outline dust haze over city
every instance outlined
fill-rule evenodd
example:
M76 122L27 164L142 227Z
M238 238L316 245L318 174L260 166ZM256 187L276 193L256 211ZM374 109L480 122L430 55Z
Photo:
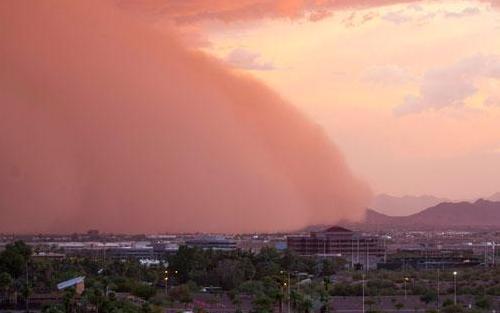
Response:
M374 313L393 312L500 313L500 248L500 151L500 1L494 0L36 0L0 0L0 312L69 313Z
M62 4L55 11L50 3L5 3L2 14L2 55L2 179L1 184L2 230L8 232L66 232L93 228L117 232L190 231L244 232L288 230L326 221L334 222L342 218L360 219L369 199L369 187L351 174L341 154L322 129L262 83L248 75L232 72L213 57L190 51L178 41L175 27L160 30L154 29L147 17L126 15L138 13L107 4L78 2ZM22 226L14 221L24 221Z
M497 192L500 181L494 170L499 169L498 84L500 61L495 43L478 45L476 51L449 58L440 50L428 61L434 51L422 43L422 57L417 60L407 49L414 43L399 44L413 31L421 42L435 40L425 27L432 23L471 22L482 14L493 20L492 24L475 26L486 35L495 32L496 1L443 5L413 1L183 1L123 1L57 3L3 2L1 13L1 125L0 227L3 232L66 232L94 228L112 232L151 232L172 231L243 232L296 230L310 225L363 220L367 208L378 203L375 194L414 195L435 195L445 199L477 199ZM373 32L390 32L395 37L384 47L362 38ZM356 46L374 48L373 61L368 65L365 55L348 57ZM323 45L332 52L331 60L314 37L320 40L332 39ZM400 205L388 212L393 215L408 214ZM271 40L283 33L283 48ZM461 181L474 182L474 188L467 188ZM417 205L410 213L426 208ZM341 46L340 38L351 35Z

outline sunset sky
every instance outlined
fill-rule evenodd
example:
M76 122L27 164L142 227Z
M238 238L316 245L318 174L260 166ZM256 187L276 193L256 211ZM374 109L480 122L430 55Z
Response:
M429 194L459 199L487 196L500 190L500 12L497 1L413 1L382 6L338 9L325 11L316 20L314 16L274 18L227 21L205 19L197 24L207 38L202 48L239 70L249 72L268 84L325 128L330 136L340 147L353 170L370 183L374 191L398 195L409 194Z

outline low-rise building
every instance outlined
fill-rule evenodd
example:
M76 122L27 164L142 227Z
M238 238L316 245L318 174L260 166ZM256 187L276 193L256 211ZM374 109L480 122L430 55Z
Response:
M307 235L293 235L287 237L287 245L289 249L303 256L341 257L347 260L353 268L357 264L362 265L368 268L374 268L380 258L384 257L385 252L385 248L383 243L378 236L367 236L339 226L333 226L321 231L313 232Z
M199 238L186 240L185 244L189 247L195 247L203 249L209 249L225 251L229 251L237 249L237 243L235 240L231 240L226 238L218 237L214 238L210 237L202 237L204 238Z

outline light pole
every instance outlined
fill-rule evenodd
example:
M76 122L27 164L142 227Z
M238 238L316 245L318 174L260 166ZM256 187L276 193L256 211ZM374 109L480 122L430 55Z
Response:
M26 266L26 300L25 298L26 304L26 312L30 313L29 312L29 279L28 267L28 263L27 260L25 264Z
M165 293L167 296L168 292L168 270L165 270L164 274L165 273L164 281L165 279Z
M440 286L440 272L438 267L437 272L437 304L436 302L437 308L438 313L440 309L439 302Z
M365 274L362 274L362 313L365 313Z
M164 281L165 279L165 294L168 294L168 281L169 277L168 274L169 274L168 270L165 270L164 272L165 276ZM179 272L176 270L175 269L174 274L176 274Z
M492 243L493 251L493 262L492 260L493 267L496 267L496 253L495 249L496 247L496 243L494 242Z
M408 277L404 277L404 295L406 301L407 298L407 283L409 279Z
M455 271L453 272L454 282L454 303L456 306L457 302L457 285L456 281L457 275L458 274L457 271Z
M290 297L291 291L291 280L290 273L282 270L282 271L279 272L282 274L287 274L288 282L285 282L284 285L287 289L288 298L287 305L287 313L290 313L291 311L291 301Z

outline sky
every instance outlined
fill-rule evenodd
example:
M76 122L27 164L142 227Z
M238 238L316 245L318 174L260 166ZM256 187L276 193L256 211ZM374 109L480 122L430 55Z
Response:
M205 41L200 43L201 49L217 57L238 71L248 72L273 88L325 129L334 142L338 144L353 171L368 182L376 193L387 193L395 195L418 195L427 194L456 199L465 199L489 196L500 189L500 14L497 1L386 1L383 6L342 7L295 16L239 20L201 19L197 25L204 35Z
M429 194L454 199L465 199L497 193L500 185L500 5L499 1L329 0L143 0L33 1L0 1L0 232L71 232L97 229L107 232L260 232L297 230L312 224L331 224L362 219L374 193L409 195Z

